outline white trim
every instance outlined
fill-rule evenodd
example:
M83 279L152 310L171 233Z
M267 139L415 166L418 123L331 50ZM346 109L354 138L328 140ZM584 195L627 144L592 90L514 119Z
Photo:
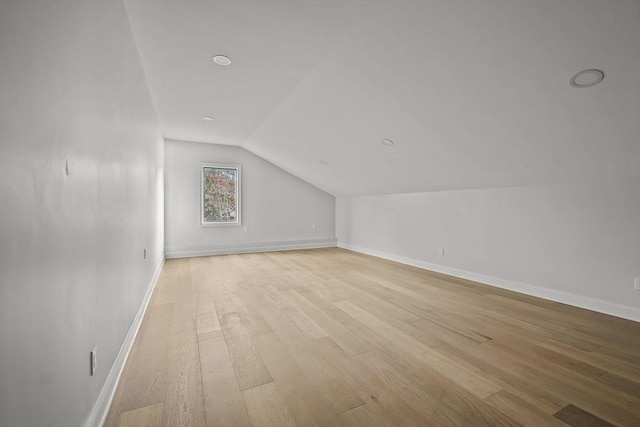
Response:
M85 427L102 427L108 414L122 371L143 319L146 310L164 264L165 257L160 262L149 285L141 303L113 365L109 373L96 402L92 410L84 424Z
M204 248L179 248L165 247L165 255L166 259L173 258L195 257L202 256L221 255L245 253L266 252L305 249L324 248L337 246L337 239L332 238L328 239L303 240L287 241L241 243L216 246L211 246Z
M508 290L586 309L630 320L640 321L640 309L603 300L582 296L567 292L550 289L485 275L451 267L431 263L345 243L339 241L337 246L341 248L385 259L420 268L457 277Z

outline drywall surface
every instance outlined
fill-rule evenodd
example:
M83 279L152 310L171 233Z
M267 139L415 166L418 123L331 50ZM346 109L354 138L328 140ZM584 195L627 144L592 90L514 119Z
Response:
M630 318L640 317L640 292L633 290L634 277L640 277L640 184L629 180L609 183L455 191L377 196L337 198L337 235L341 246L521 291Z
M165 146L165 252L167 257L239 252L272 249L287 249L301 247L335 246L335 198L239 147L168 140ZM202 163L241 164L241 224L237 226L200 226L200 167Z
M123 4L118 1L2 1L0 8L0 425L9 427L28 426L81 426L90 414L155 272L163 258L163 143ZM89 353L97 345L97 371L92 377L89 371Z

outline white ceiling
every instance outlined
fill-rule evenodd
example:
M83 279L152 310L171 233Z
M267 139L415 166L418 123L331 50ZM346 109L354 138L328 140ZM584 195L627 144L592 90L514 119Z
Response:
M602 179L640 179L640 0L456 1L124 1L165 138L241 146L334 195L378 194L531 185ZM598 86L576 90L567 83L572 74L587 68L601 68L607 77ZM226 54L234 63L221 68L211 60L215 54ZM383 137L395 141L393 148L380 144ZM215 121L202 121L204 115L214 116Z

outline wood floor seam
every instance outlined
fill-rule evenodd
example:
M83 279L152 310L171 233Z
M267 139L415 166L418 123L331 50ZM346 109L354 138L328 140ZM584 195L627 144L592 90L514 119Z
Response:
M364 402L361 404L337 413L334 415L338 416L345 413L359 408L367 405L367 402L362 401Z

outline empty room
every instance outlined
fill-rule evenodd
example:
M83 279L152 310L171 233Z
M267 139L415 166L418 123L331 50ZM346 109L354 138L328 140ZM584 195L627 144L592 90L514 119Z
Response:
M640 426L640 0L226 0L0 0L0 427L463 426Z

